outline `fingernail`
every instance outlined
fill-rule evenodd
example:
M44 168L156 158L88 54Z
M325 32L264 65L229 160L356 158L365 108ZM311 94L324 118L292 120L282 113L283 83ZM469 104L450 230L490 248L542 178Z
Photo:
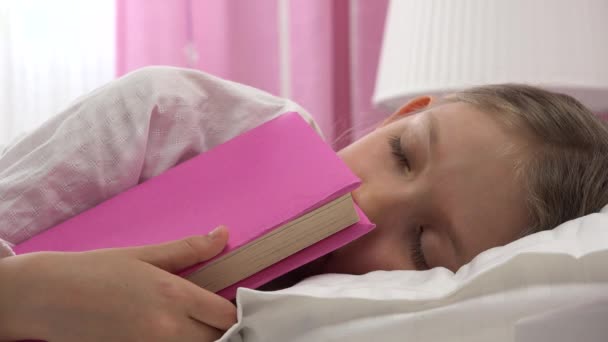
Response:
M219 236L220 232L224 227L223 225L216 227L215 229L211 231L208 235L210 239L215 239Z

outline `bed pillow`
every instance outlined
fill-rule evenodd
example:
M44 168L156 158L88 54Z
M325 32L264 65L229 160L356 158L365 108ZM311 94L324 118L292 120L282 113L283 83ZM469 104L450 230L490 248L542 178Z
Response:
M238 322L219 341L418 341L468 341L514 341L517 324L527 318L581 303L608 297L608 206L599 213L589 215L563 224L553 230L536 233L506 245L488 250L454 273L444 268L437 268L427 271L379 271L360 276L330 274L310 278L291 288L275 292L262 292L240 288L237 296Z

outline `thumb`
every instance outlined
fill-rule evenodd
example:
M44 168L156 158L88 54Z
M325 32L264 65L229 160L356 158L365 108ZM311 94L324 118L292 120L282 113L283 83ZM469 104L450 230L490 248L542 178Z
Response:
M135 257L143 261L151 264L172 273L175 273L195 264L209 259L220 253L226 245L228 238L228 229L224 226L219 226L207 235L203 236L194 236L179 240L162 244L139 247L134 248Z

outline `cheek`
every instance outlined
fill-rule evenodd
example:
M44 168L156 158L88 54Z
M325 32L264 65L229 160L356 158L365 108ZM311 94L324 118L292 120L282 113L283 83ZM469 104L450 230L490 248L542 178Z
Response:
M408 188L403 185L403 179L399 179L399 175L392 174L384 169L378 168L373 176L369 177L363 181L359 188L355 189L352 194L354 200L372 222L379 226L375 231L384 230L379 227L396 230L396 227L403 227L403 222L407 221L410 212L412 195L408 192ZM397 234L397 232L383 232L384 233Z
M391 157L386 138L379 136L368 136L363 140L356 143L339 152L341 158L362 181L362 185L352 193L356 202L377 227L373 232L332 253L326 264L325 273L363 274L371 271L382 270L413 269L409 253L408 244L404 241L403 233L394 228L403 226L392 223L403 221L405 203L409 197L403 191L403 177L395 170L394 161Z
M386 162L387 156L389 156L386 139L376 133L373 133L357 141L338 152L338 156L343 160L356 175L364 181L374 177L378 171Z
M431 268L441 266L449 269L454 272L459 268L456 256L452 247L446 247L452 245L451 241L446 234L441 234L433 229L426 229L421 240L421 245L424 252L427 263Z
M381 270L401 270L414 268L407 252L407 246L403 240L386 231L381 228L376 228L373 232L332 253L329 259L324 273L364 274L372 271Z

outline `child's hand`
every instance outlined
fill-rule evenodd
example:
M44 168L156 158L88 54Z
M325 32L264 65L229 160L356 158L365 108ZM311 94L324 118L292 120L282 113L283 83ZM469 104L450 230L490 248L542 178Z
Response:
M227 300L201 288L180 277L170 273L208 259L219 253L226 244L228 233L224 227L209 236L196 237L160 245L131 248L102 250L78 253L36 253L0 259L0 339L42 339L50 342L113 341L195 341L214 341L237 320L235 306Z

